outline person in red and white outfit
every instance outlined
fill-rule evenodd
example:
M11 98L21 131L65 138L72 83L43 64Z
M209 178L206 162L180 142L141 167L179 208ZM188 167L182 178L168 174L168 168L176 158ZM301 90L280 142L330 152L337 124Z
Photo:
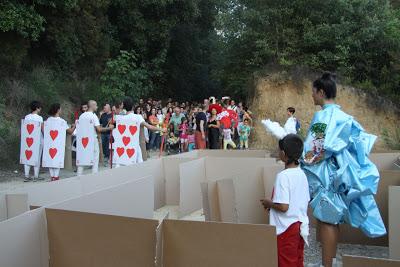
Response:
M303 171L298 164L303 151L303 142L301 138L294 134L289 134L279 141L280 152L279 157L285 164L285 169L277 175L272 198L261 200L263 207L270 211L270 224L276 226L278 247L278 263L279 267L304 267L304 245L307 241L309 220L307 214L308 203L310 199L309 194L309 188L307 178Z

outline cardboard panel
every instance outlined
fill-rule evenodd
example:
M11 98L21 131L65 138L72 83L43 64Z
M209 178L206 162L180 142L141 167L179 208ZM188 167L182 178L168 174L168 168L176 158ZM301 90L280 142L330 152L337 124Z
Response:
M202 208L202 204L201 189L201 183L206 181L205 168L205 162L204 157L200 159L194 160L184 163L180 164L180 194L179 209L181 217L188 215Z
M48 233L49 237L50 267L74 267L78 266L93 267L103 267L116 266L120 267L149 266L154 266L156 250L156 229L159 222L155 220L139 219L107 215L96 214L62 210L46 209Z
M258 166L271 166L276 165L276 159L266 158L220 158L206 157L206 175L208 180L216 180L222 177L226 177L236 173L243 170L252 169Z
M28 203L28 195L26 194L6 194L7 213L7 217L8 219L19 215L29 210Z
M343 258L343 267L399 267L400 265L400 261L393 260L387 259L370 258L368 257L354 256L344 255Z
M390 258L400 260L400 206L399 208L400 200L400 186L390 186L389 189L389 250Z
M93 192L126 182L136 180L149 175L154 176L154 205L155 205L154 209L157 209L165 205L165 185L163 169L163 164L161 159L154 159L138 164L105 170L96 174L90 174L81 177L82 183L83 193L89 193Z
M180 189L180 172L179 165L194 159L189 157L177 158L172 158L166 157L168 158L163 158L164 171L165 181L165 193L166 205L179 205Z
M154 198L154 193L153 178L149 176L138 180L126 183L106 189L89 194L83 196L50 206L52 209L59 209L104 214L121 216L145 218L153 218Z
M205 220L206 221L221 221L221 219L218 195L217 185L216 181L210 181L202 183L201 184L202 198L203 208L203 212Z
M200 157L200 150L191 150L193 151L182 153L180 153L175 155L171 155L167 157L163 157L166 158L189 158L196 159Z
M166 220L164 223L164 231L163 235L164 241L163 247L164 267L185 267L189 266L194 267L219 267L266 266L273 267L277 266L277 258L276 231L274 227L265 225L230 224L222 223Z
M0 266L21 267L47 267L49 254L48 255L47 232L45 226L45 216L44 209L40 208L23 214L0 223Z
M264 168L258 167L251 170L239 173L233 180L234 184L234 188L236 204L236 208L238 216L238 222L241 223L264 224L268 223L267 219L268 217L264 209L260 203L260 199L264 199L265 195L264 184L263 180Z
M241 158L245 157L258 158L265 158L269 156L269 152L266 150L223 150L220 149L216 150L200 150L199 153L199 157L223 157L228 158L226 157L233 158Z
M376 165L379 170L393 170L400 169L393 163L398 162L399 162L400 153L398 150L397 152L379 153L371 153L369 157L372 162Z
M387 230L388 228L388 190L389 186L400 186L400 171L388 170L380 171L381 178L379 184L378 191L375 197L377 203L382 217ZM359 229L353 228L346 224L340 226L340 242L344 243L359 244L367 245L388 246L388 236L377 238L369 238L364 235Z
M9 192L18 194L20 193L24 193L28 194L28 205L37 206L44 206L67 200L68 199L78 197L82 195L82 188L79 176L71 178L60 180L55 182L47 183L41 183L27 186L19 188Z
M221 179L216 182L217 184L218 199L220 214L221 222L238 223L238 216L236 206L235 192L234 183L232 179Z
M7 211L6 196L5 198L6 194L5 192L0 192L0 222L7 219Z

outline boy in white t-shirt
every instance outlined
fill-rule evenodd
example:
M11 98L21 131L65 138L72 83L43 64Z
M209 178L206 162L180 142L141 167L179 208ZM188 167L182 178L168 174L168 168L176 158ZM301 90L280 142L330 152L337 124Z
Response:
M299 166L299 160L303 151L303 142L300 137L294 134L290 134L279 141L279 146L280 150L279 157L285 164L285 169L277 175L273 192L272 199L261 200L263 207L270 211L270 224L276 226L278 247L278 263L279 267L295 266L297 267L304 266L304 243L307 242L309 220L307 214L308 203L310 199L307 177Z
M33 101L30 105L31 113L27 115L26 115L24 119L28 121L34 121L39 122L43 124L43 118L39 115L42 109L42 107L41 103L37 101ZM41 135L39 148L40 150L38 164L39 165L33 166L34 170L34 175L33 180L35 179L39 180L40 162L42 152L43 148L43 135ZM25 181L26 182L30 181L33 179L29 177L30 173L31 166L29 165L24 165Z
M297 119L294 117L295 109L296 108L290 107L287 110L287 112L288 118L284 126L285 131L290 134L297 134L298 128L298 124Z

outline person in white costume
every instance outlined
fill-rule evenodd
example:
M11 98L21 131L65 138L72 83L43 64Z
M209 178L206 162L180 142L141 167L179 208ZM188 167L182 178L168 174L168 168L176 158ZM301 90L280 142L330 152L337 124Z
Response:
M70 127L68 127L68 125L66 121L60 117L61 113L61 105L58 103L56 103L51 105L49 112L50 117L48 118L46 122L59 122L59 124L62 127L57 130L63 131L65 130L68 134L72 134L73 133L75 129L75 124ZM59 178L60 168L50 168L49 166L50 178L51 176L51 181L55 181L60 179ZM64 145L65 147L65 143L64 141Z
M109 127L103 128L100 125L99 120L95 113L98 109L97 102L93 100L89 100L88 103L88 111L80 115L79 120L84 119L89 119L93 121L94 123L94 129L93 127L94 134L97 138L97 139L94 146L94 158L92 168L92 173L97 173L98 171L99 157L100 148L99 150L98 134L102 132L111 131L114 127L114 126L110 124ZM77 172L78 176L79 176L83 174L84 166L78 166Z
M24 165L25 181L26 182L31 181L36 179L39 180L43 180L43 178L39 178L40 165L40 161L41 155L43 148L43 136L41 133L40 144L40 150L38 164L34 166L33 167L34 171L34 175L32 179L30 176L30 172L31 166L29 165ZM38 122L43 123L43 118L39 115L42 109L42 104L38 101L32 101L30 105L31 113L27 115L26 115L24 119L28 121L34 121Z

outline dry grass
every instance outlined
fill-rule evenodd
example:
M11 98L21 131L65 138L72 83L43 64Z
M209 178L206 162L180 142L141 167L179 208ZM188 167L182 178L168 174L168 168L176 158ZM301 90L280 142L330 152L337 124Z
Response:
M306 132L313 115L320 108L314 107L311 95L311 80L304 79L302 82L297 81L295 82L289 78L285 80L281 81L281 75L279 73L270 75L266 78L261 78L256 81L255 86L255 94L252 102L251 109L255 117L254 123L255 131L252 146L256 148L273 149L277 149L277 141L270 135L266 133L263 127L260 123L260 120L269 118L280 123L283 125L287 118L286 111L287 107L291 106L296 108L296 112L295 116L300 120L302 127L302 132ZM385 104L377 105L378 101L371 101L371 97L357 89L349 87L338 86L338 95L337 102L345 112L355 117L368 132L377 135L378 139L374 147L374 151L385 151L391 149L384 140L383 135L384 130L388 131L388 136L395 136L397 127L399 129L399 115L393 106Z

